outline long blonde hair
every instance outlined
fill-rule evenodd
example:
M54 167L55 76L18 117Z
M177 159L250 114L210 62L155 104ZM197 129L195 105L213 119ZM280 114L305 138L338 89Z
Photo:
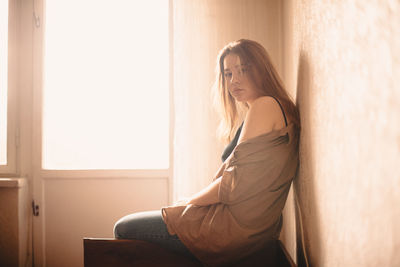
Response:
M245 111L248 107L246 103L237 102L232 96L226 87L224 72L224 60L227 55L231 53L237 55L242 63L248 66L248 73L258 89L261 90L261 95L266 96L271 96L277 99L282 106L289 121L299 127L300 125L298 110L285 89L281 80L270 59L268 53L262 45L254 41L245 39L241 39L228 44L220 51L217 59L216 74L217 75L214 87L216 106L218 108L222 118L218 131L219 136L225 141L231 141L235 132L242 120Z

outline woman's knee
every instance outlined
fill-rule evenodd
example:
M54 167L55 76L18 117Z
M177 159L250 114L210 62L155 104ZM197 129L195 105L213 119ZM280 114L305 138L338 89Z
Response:
M114 234L115 238L124 239L122 238L128 239L137 238L147 232L154 230L153 228L155 225L158 231L159 231L160 224L163 224L160 211L148 211L146 212L140 212L131 214L123 217L116 222L114 226Z
M136 215L135 214L131 214L126 216L125 216L120 219L115 223L114 228L114 234L115 238L126 239L133 238L135 237L135 233L138 229L140 226L140 221L135 220Z
M118 239L118 238L122 238L126 237L126 226L123 220L123 218L122 218L116 222L114 226L113 233L114 231L114 237Z

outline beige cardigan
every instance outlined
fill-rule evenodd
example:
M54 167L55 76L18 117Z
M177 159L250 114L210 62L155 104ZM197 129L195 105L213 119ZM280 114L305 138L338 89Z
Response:
M204 263L211 266L216 266L228 264L240 259L262 248L269 240L279 238L282 222L282 212L292 180L295 176L298 165L298 148L299 130L291 123L286 127L247 140L238 144L226 161L221 173L222 177L218 195L220 203L207 206L186 205L166 207L162 209L163 218L170 234L177 234L180 239L195 256Z

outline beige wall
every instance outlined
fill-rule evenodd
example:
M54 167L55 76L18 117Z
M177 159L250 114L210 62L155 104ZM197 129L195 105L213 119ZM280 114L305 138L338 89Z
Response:
M400 1L310 1L290 0L283 3L284 51L284 79L289 90L296 93L301 116L302 129L300 150L301 162L300 174L295 184L303 217L305 244L311 266L400 266L400 208L400 171L398 167L400 162L400 88L397 79L400 75Z
M43 181L44 201L40 215L44 218L44 245L46 266L64 267L83 266L83 245L82 241L84 237L113 238L113 227L116 221L123 216L136 212L157 209L168 204L167 179L146 177L140 178L133 178L129 177L123 178L112 177L106 178L67 178L51 177Z

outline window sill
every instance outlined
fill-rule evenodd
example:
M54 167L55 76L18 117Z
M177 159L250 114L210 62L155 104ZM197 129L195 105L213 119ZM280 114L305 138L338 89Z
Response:
M14 188L25 187L27 184L27 182L25 178L0 178L0 188L6 187L7 188Z

